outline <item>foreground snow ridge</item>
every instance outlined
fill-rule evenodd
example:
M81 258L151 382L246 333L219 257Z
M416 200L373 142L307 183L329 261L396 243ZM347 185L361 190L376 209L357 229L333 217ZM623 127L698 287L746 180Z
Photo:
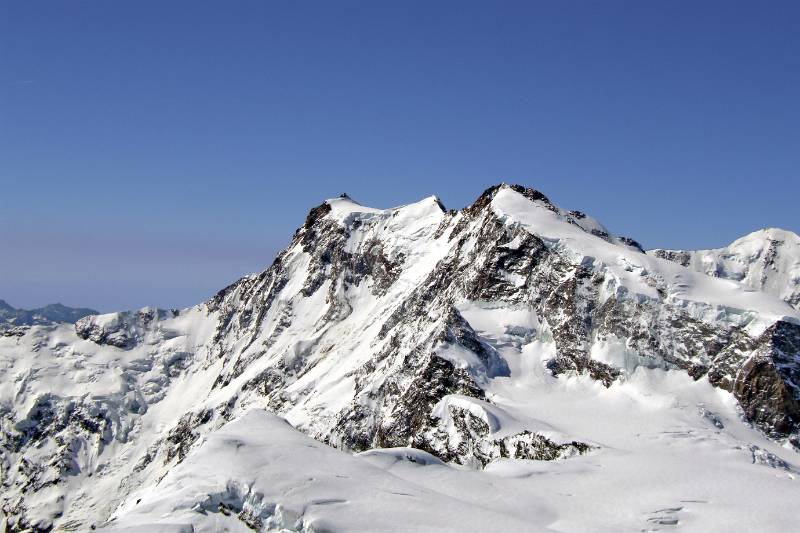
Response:
M693 252L642 249L634 239L614 235L586 213L561 209L538 190L505 184L489 188L468 208L447 211L436 197L386 211L362 206L345 195L314 207L288 247L264 272L242 278L205 303L181 311L150 309L84 317L75 323L20 326L0 334L2 518L7 531L408 531L786 531L795 530L800 416L800 316L797 305L800 239L791 232L763 229L723 249Z

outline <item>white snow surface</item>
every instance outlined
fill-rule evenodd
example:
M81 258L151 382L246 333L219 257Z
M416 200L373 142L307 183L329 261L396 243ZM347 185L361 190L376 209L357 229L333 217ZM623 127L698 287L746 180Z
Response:
M800 309L800 236L790 231L774 228L767 228L749 234L735 241L726 247L716 249L692 251L670 250L650 250L647 254L654 255L660 252L685 254L687 268L712 276L736 281L751 290L762 291L778 297Z
M669 530L706 532L755 531L792 531L796 525L797 461L789 471L754 462L752 447L790 457L795 455L762 438L740 421L733 399L703 381L695 382L682 372L638 369L630 381L607 389L584 377L558 380L532 372L522 379L516 372L494 384L492 397L505 424L552 427L597 442L602 448L588 455L555 461L497 460L481 471L445 464L427 453L409 448L379 449L354 455L322 445L297 431L280 418L260 410L247 411L237 420L210 434L186 461L169 471L159 483L131 493L113 515L109 527L112 531L196 531L250 531L237 515L243 510L261 518L263 531L516 531L601 532ZM536 357L534 346L513 357L515 365ZM726 427L720 430L703 414L714 413ZM219 501L234 511L220 512Z
M75 437L76 458L66 485L47 486L35 493L33 516L54 521L54 531L85 531L90 524L102 530L134 532L367 531L520 531L587 532L654 531L719 532L783 532L797 529L800 459L791 447L768 439L744 421L733 396L681 371L643 368L613 338L594 348L592 356L626 370L626 377L607 388L586 376L552 376L544 366L556 350L536 315L524 307L491 302L462 302L458 309L478 334L501 355L510 371L485 378L486 401L451 394L435 407L433 416L445 419L452 405L468 410L487 424L493 438L530 430L560 444L576 440L594 446L588 454L551 461L497 459L482 470L444 463L423 451L407 448L377 449L355 454L312 439L353 396L353 372L368 360L371 339L384 317L410 288L419 284L448 250L446 239L427 242L445 216L434 196L417 203L389 210L366 208L345 197L329 200L331 218L342 224L378 220L377 230L405 260L403 271L388 293L377 297L363 284L337 296L356 303L347 318L322 331L315 328L325 310L325 286L306 299L297 298L308 263L307 253L292 250L284 261L299 273L281 290L278 300L293 302L294 319L267 353L222 387L212 388L224 362L210 351L219 315L201 304L136 331L142 340L129 350L80 339L71 325L33 327L22 337L0 337L0 402L6 433L32 423L43 398L57 397L92 414L102 409L114 419L103 444ZM760 286L708 276L701 268L689 269L594 236L556 212L503 187L491 202L491 209L508 224L519 224L582 263L602 263L615 276L607 291L624 290L656 299L659 290L697 316L739 324L756 334L777 320L800 321L800 316L769 283ZM259 395L242 395L229 420L215 419L203 428L182 462L146 458L187 413L215 407L240 393L241 386L280 358L290 361L292 357L315 357L315 366L286 388L293 405L278 417ZM466 354L443 350L464 369L476 364ZM57 451L49 444L32 452L43 461ZM115 326L122 317L113 315L94 319L98 325ZM663 282L661 288L645 283L643 273L654 273ZM244 356L258 349L268 334L266 326ZM796 276L796 263L788 262L780 267ZM747 241L736 247L738 257L747 255ZM587 216L589 229L605 229ZM266 323L276 324L280 317L267 316ZM370 236L354 232L351 240Z
M737 283L700 274L667 261L624 248L587 233L582 229L566 222L560 214L549 209L540 202L532 202L512 189L504 188L497 192L491 205L496 214L509 223L521 224L554 247L569 251L579 263L590 264L599 262L608 268L619 280L620 285L648 297L657 297L657 288L646 283L644 277L648 273L658 273L664 284L668 301L684 301L689 308L694 303L710 304L716 312L731 310L736 314L743 312L747 315L746 322L756 330L761 330L778 319L797 320L797 311L770 294L750 289Z

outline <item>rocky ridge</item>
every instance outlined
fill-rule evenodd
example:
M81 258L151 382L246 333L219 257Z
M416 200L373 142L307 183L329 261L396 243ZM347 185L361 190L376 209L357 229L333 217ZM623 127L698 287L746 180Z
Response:
M495 401L495 383L519 378L508 364L508 355L535 348L546 371L556 378L586 375L608 388L623 381L640 367L679 370L731 393L740 403L743 417L771 437L796 444L800 417L800 318L794 308L766 292L689 269L658 252L645 254L633 239L615 236L586 214L560 209L538 190L501 184L485 191L469 208L447 211L436 197L388 211L366 208L343 196L314 207L292 241L267 270L238 280L205 303L180 312L151 310L86 317L73 327L46 325L3 340L2 428L3 511L9 531L85 528L114 518L114 511L135 487L155 483L203 442L206 435L254 407L278 413L303 432L334 447L354 451L411 446L450 462L480 468L498 458L551 460L596 452L602 445L543 429L533 422L515 418ZM488 330L487 317L504 328L499 334Z

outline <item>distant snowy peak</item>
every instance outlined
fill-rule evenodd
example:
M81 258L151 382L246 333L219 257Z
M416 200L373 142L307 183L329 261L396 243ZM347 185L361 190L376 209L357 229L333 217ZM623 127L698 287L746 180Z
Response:
M738 239L726 247L716 249L691 251L656 249L646 252L652 256L670 260L688 268L711 276L736 281L747 287L769 293L782 299L800 311L800 236L790 231L774 228L767 228L749 234Z
M89 315L97 314L97 311L86 308L73 308L57 303L38 308L28 310L14 307L10 305L4 300L0 299L0 329L17 326L43 325L47 324L64 323L73 323L82 318Z

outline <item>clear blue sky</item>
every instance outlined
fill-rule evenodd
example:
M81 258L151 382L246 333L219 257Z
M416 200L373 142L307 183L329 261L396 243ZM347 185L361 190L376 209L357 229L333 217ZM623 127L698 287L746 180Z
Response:
M265 268L314 204L345 191L364 204L386 208L437 193L448 207L463 207L493 182L517 182L540 189L562 206L592 213L615 232L633 236L647 247L715 247L767 225L800 231L800 2L598 1L502 2L161 2L160 1L0 2L0 297L19 307L55 302L111 310L145 305L184 306L199 302L243 274Z

